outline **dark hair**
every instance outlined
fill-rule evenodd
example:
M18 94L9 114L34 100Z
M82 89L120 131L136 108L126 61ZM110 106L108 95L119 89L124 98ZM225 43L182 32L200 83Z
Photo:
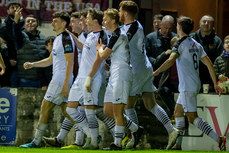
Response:
M80 18L81 14L80 12L73 12L71 15L71 17L78 18Z
M106 9L108 10L104 11L104 14L108 15L110 18L115 20L115 23L119 24L119 11L116 9L112 8L110 9Z
M9 9L11 5L19 5L17 6L21 7L21 5L18 0L10 0L12 1L8 2L7 9Z
M123 10L126 11L134 17L136 17L137 14L139 10L138 6L135 2L131 1L123 1L119 4L120 8L121 6Z
M55 38L54 36L50 36L46 38L45 41L45 46L49 45L48 44L48 43L53 42L54 42Z
M84 9L84 10L80 12L80 16L84 16L84 18L86 18L88 13L88 8Z
M162 14L155 14L153 18L153 20L158 19L158 20L162 20L163 16Z
M53 13L52 17L55 18L60 18L65 21L66 21L66 27L65 25L66 29L68 27L70 22L70 18L69 14L65 11L59 11L61 12L57 12Z
M94 21L95 18L98 22L98 24L102 26L103 16L103 12L99 10L92 8L91 7L88 11L88 12L91 16Z
M177 23L181 26L182 30L185 34L189 35L191 31L192 31L194 27L194 23L192 19L190 17L182 16L181 16L177 19Z

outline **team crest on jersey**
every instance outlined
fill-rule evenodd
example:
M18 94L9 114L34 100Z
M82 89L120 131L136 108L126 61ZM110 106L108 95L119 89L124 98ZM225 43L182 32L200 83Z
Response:
M65 52L71 52L72 50L72 49L71 45L67 44L66 44L64 48L65 48Z

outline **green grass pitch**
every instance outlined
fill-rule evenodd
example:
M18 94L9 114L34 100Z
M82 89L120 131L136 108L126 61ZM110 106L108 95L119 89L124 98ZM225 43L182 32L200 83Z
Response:
M34 148L30 149L15 147L6 147L0 146L0 153L117 153L115 152L120 153L177 153L206 153L219 152L217 151L178 151L156 150L155 149L149 150L128 150L116 151L112 151L94 150L62 150L59 148Z

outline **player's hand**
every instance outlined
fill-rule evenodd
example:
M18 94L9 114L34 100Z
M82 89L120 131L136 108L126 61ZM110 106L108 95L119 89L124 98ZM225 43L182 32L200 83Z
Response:
M88 76L86 79L85 84L84 82L84 87L87 92L91 92L91 77Z
M5 72L5 67L1 64L0 63L1 72L0 70L0 75L3 75Z
M101 49L103 52L102 45L102 39L100 37L99 42L96 42L96 48L98 52L99 50L99 53Z
M16 60L10 59L9 61L11 66L16 66L17 62Z
M169 49L164 53L167 55L171 54L171 51L173 50Z
M221 94L223 91L223 89L217 85L214 85L214 86L216 93L218 93L219 96L221 96Z
M218 78L219 80L223 82L223 81L227 81L228 78L225 76L225 72L224 74L220 74Z
M24 8L18 8L15 12L14 19L15 23L19 23L17 22L19 21L21 16L22 16L22 9Z
M44 91L46 91L48 88L48 86L42 86L41 90Z
M33 63L31 62L25 62L23 65L23 66L25 70L33 68Z
M61 93L64 98L68 98L69 90L68 84L66 85L64 85Z

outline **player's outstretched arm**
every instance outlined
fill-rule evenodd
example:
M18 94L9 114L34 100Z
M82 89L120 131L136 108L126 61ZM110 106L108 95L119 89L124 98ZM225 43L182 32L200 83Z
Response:
M73 33L66 29L66 30L73 38L76 45L78 49L82 50L84 45L84 43L73 34Z
M34 67L47 67L51 65L52 65L53 60L52 59L52 55L51 53L49 57L39 61L35 62L26 62L23 64L24 68L24 69L28 70L26 69L30 69Z
M3 75L5 72L5 66L4 61L1 55L1 52L0 55L0 68L3 70L0 71L0 75Z
M202 62L206 65L210 74L212 80L214 84L214 86L216 93L218 93L220 96L222 92L222 90L217 84L217 80L214 68L212 63L208 56L206 56L202 58L201 61Z
M175 62L178 57L178 54L176 53L172 53L168 59L155 71L153 72L153 76L157 76L158 75L162 72L170 68Z
M96 55L96 59L93 64L89 74L86 80L84 86L86 91L87 90L89 92L91 92L91 87L90 89L91 83L91 78L95 75L99 68L103 60L107 58L112 52L112 50L107 47L106 47L104 51L103 49L103 45L101 39L100 40L99 44L97 41L96 46L97 51Z

